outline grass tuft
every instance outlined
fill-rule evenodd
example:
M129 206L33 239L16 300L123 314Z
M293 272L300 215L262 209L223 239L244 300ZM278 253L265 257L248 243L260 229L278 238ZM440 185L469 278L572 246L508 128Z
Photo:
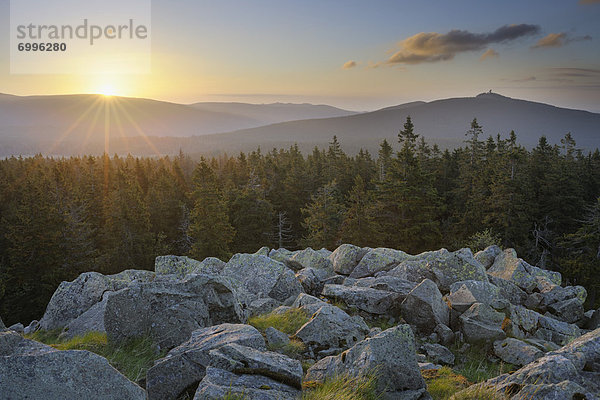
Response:
M452 395L467 387L471 384L464 376L456 374L448 367L443 367L438 370L426 370L422 371L422 374L427 383L427 390L434 400L446 400L450 399Z
M375 390L377 384L375 374L367 374L356 377L346 375L339 375L333 378L327 380L321 384L317 384L313 382L305 382L302 400L378 400L380 397Z
M269 345L268 349L272 351L276 351L284 354L291 358L300 359L302 354L306 349L305 344L301 341L297 339L291 339L287 344L280 346L273 346Z
M301 309L293 308L295 309L290 309L281 314L271 313L253 317L249 319L248 323L256 328L263 333L264 333L267 328L272 327L280 331L289 335L295 334L309 319L308 315Z
M61 332L50 331L46 332L42 331L38 331L25 337L47 344L59 350L86 350L97 354L106 358L111 365L132 381L139 382L145 379L147 370L152 366L155 360L164 356L166 352L159 352L152 340L149 336L135 338L118 345L109 343L105 333L95 332L89 332L84 335L73 338L69 340L59 340L57 335Z
M487 359L487 352L483 349L476 346L472 346L465 353L457 355L457 360L461 360L455 366L454 371L458 374L463 376L473 383L478 383L495 377L514 370L517 369L511 364L501 362L495 363Z

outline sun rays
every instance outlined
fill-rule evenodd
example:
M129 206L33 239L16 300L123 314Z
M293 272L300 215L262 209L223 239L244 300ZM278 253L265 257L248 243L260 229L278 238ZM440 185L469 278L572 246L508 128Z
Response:
M137 115L136 109L131 109L131 104L128 104L128 99L113 95L113 91L107 86L104 91L81 99L76 112L78 116L49 147L46 154L60 153L63 145L67 146L78 142L79 154L102 151L109 156L111 152L124 153L129 153L134 150L130 146L138 140L143 140L152 151L154 155L158 157L162 156L151 139L140 125L140 118L151 118L151 115ZM136 116L131 115L132 110Z

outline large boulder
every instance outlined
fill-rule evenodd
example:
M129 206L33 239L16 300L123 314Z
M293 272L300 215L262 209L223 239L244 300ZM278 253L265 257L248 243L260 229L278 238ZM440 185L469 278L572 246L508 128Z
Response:
M300 390L262 375L246 374L238 374L218 368L208 367L204 378L200 383L195 394L194 400L220 400L228 398L242 398L250 400L297 400L301 394Z
M162 348L170 349L186 341L194 330L208 326L229 322L245 322L245 315L229 280L216 275L190 275L184 280L168 280L134 284L109 296L106 306L104 322L109 341L120 342L132 338L150 334L156 343Z
M209 364L209 352L213 350L228 344L238 344L260 350L266 350L265 342L260 332L251 326L238 324L223 324L197 330L193 332L190 339L170 351L164 358L157 360L147 373L147 379L146 386L150 400L167 400L176 399L188 388L202 380Z
M0 391L2 398L11 399L46 399L50 400L69 399L138 399L143 400L147 398L144 390L132 382L111 366L105 358L87 351L58 351L50 347L25 339L12 332L0 333Z
M448 306L444 301L438 287L430 280L426 279L418 285L409 293L401 304L402 316L409 324L416 326L419 331L426 334L432 333L438 324L449 325L449 310Z
M369 249L359 247L349 244L342 244L331 254L330 259L333 264L333 269L336 273L344 275L350 275L360 261L368 251Z
M460 313L464 312L475 303L483 303L491 306L493 304L498 301L503 299L500 293L500 289L496 286L488 282L469 280L454 283L450 287L450 293L447 298L452 308Z
M311 367L308 371L305 380L310 381L322 382L327 379L340 374L347 374L351 376L359 376L369 371L375 371L377 379L376 391L388 399L418 398L426 395L426 387L417 362L414 337L412 331L408 325L400 325L384 331L355 345L350 349L339 355L324 358Z
M370 314L379 315L387 315L395 317L399 316L400 310L400 303L402 300L402 296L395 292L380 290L367 287L338 285L327 284L323 287L322 295L330 299L341 301L349 307L366 312Z
M296 332L295 337L299 339L315 352L336 348L341 349L347 348L364 339L369 334L369 328L360 316L350 316L345 312L339 308L328 304L324 304L312 315L311 319Z
M101 301L104 293L108 291L114 291L119 290L134 282L143 282L152 280L155 276L155 273L151 271L145 271L127 270L118 274L106 276L96 272L87 272L80 275L72 282L62 282L54 293L48 304L44 315L40 322L40 328L44 330L51 330L63 328L90 308L95 304Z
M282 354L269 351L262 351L249 347L233 343L229 343L216 349L209 351L210 366L239 374L263 375L282 383L296 388L301 389L303 373L302 367L300 361L292 359Z
M324 255L323 251L318 250L314 250L310 247L303 250L297 252L291 257L289 262L294 265L296 269L310 268L324 270L333 275L333 264L328 255Z
M302 286L303 290L307 293L314 295L320 295L324 285L328 278L332 277L332 272L326 269L304 268L295 273L296 278Z
M572 298L568 300L559 301L548 306L548 311L552 314L558 319L565 322L570 323L575 323L583 319L584 314L584 310L583 305L578 298Z
M538 285L538 278L543 278L549 282L560 285L562 279L560 273L546 270L533 266L518 257L514 249L507 249L496 257L494 263L488 270L488 274L513 282L520 288L531 294Z
M233 284L241 300L247 304L258 298L270 297L282 302L293 296L296 296L303 291L302 287L296 278L294 272L287 267L282 263L264 255L240 254L236 254L229 261L222 270L220 276L229 278Z
M543 356L544 352L540 350L540 349L525 342L514 338L504 338L506 339L494 342L493 346L494 354L504 362L518 366L526 365Z
M181 278L190 273L201 265L201 262L184 256L167 255L165 256L157 256L155 259L155 272L160 275L173 274Z
M489 281L494 285L500 289L501 296L508 300L512 304L517 305L521 305L525 303L528 298L528 294L511 281L491 275L488 275Z
M486 271L484 267L479 261L475 259L470 249L464 248L453 252L451 252L432 258L428 263L429 268L433 271L436 277L436 282L442 292L447 293L453 283L461 281L471 280L488 282Z
M77 336L82 336L91 331L105 333L104 319L108 297L115 292L105 292L101 301L95 304L82 314L64 327L62 332L59 337L61 340L66 339L71 339Z
M483 303L475 303L459 317L461 330L466 342L476 344L487 344L500 339L504 339L506 335L502 328L505 317L504 314L496 311L490 306Z
M365 287L390 292L394 292L400 295L400 299L402 300L417 286L418 282L414 282L391 276L384 275L382 276L357 279L347 278L343 284L349 286Z
M484 266L478 261L474 257L470 249L466 248L451 252L445 249L423 253L413 256L388 272L387 275L395 276L409 281L420 282L424 279L429 279L435 282L443 293L447 293L453 283L468 280L474 280L488 282L488 280Z
M363 278L368 276L372 276L381 271L389 271L401 262L412 258L412 256L402 251L386 248L376 248L368 251L361 259L350 275L353 278Z

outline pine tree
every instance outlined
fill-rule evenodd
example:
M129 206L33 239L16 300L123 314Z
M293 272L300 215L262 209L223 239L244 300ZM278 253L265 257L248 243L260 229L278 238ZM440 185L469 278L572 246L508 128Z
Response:
M194 242L190 251L190 257L201 260L211 256L226 259L231 256L230 246L236 233L229 221L226 203L220 190L214 172L202 158L194 172L193 179L194 191L192 197L194 201L194 207L191 213L191 220L189 230L189 236L193 238Z
M341 241L345 243L350 243L359 246L378 246L378 237L377 226L375 218L375 199L372 193L367 190L365 182L359 174L355 178L355 183L349 194L348 201L348 208L345 213L341 228Z
M302 239L302 245L308 247L319 248L324 247L330 249L334 249L339 243L339 232L344 212L344 207L340 200L336 182L333 181L328 184L320 188L315 195L311 196L311 202L301 211L305 217L303 224L307 232L306 236Z

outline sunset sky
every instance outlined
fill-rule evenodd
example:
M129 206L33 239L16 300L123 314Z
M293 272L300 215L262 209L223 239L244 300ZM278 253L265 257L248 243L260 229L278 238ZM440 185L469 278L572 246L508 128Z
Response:
M156 0L152 2L152 73L127 75L109 74L11 75L9 65L9 0L0 0L0 92L20 95L41 94L91 93L108 90L118 95L150 98L185 103L200 101L281 102L325 103L355 110L367 110L410 101L475 95L490 89L500 94L562 106L600 112L600 0L455 1L273 0L232 1Z

